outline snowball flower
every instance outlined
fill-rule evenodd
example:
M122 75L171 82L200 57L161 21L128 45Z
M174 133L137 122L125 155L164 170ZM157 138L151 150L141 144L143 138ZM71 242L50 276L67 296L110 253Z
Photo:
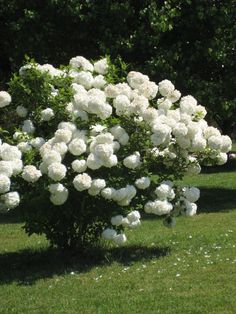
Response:
M63 186L62 184L58 183L54 184L49 185L49 190L51 194L50 199L50 200L55 206L61 205L65 203L68 197L68 189Z
M153 201L150 201L145 204L144 209L146 213L150 213L155 214L160 216L162 215L169 214L173 208L173 205L169 202L166 200L157 200Z
M186 209L185 214L187 216L192 216L196 214L197 210L197 205L194 203L188 202L190 201L185 201L185 205Z
M77 159L73 161L71 165L73 170L76 172L80 173L85 171L87 168L86 160L79 160Z
M217 155L217 163L218 165L222 165L226 163L228 158L227 154L225 153L219 153L221 154Z
M131 114L133 113L137 114L137 113L141 115L146 111L149 105L148 99L142 95L137 95L133 98L135 99L132 101L130 110L129 110Z
M5 91L0 91L0 108L2 108L8 106L11 102L11 98L10 94Z
M204 119L205 115L206 117L207 112L204 106L198 105L197 105L195 109L195 116L199 119Z
M38 65L37 69L41 72L44 73L46 73L53 77L62 76L64 75L64 72L61 70L57 69L50 64L44 64L42 65Z
M106 160L110 157L112 156L113 152L113 146L110 144L100 144L96 145L93 151L96 156L100 159L102 160Z
M177 125L173 128L172 132L174 136L179 137L183 137L187 135L188 131L188 129L184 123L177 123Z
M203 149L205 149L207 145L206 141L203 137L202 135L197 135L193 138L192 143L192 150L195 151L200 152L205 150Z
M118 226L122 224L122 221L124 217L121 215L117 215L111 218L111 224L115 226Z
M75 82L80 84L86 88L88 90L92 87L94 79L93 78L92 74L89 72L82 71L78 73L75 79Z
M112 199L117 202L121 206L128 206L130 203L132 199L136 194L136 190L134 186L130 185L128 185L124 188L122 188L118 190L114 191L113 196L112 194Z
M105 81L107 80L105 80L103 75L97 75L95 78L94 76L93 87L100 89L103 89L107 82Z
M158 146L169 140L171 132L171 128L168 125L164 124L155 124L153 127L153 132L154 132L151 136L151 140L154 146Z
M93 69L93 65L90 62L90 61L85 58L81 56L79 56L71 58L69 63L71 67L77 69L81 69L85 71L91 71L92 73Z
M123 245L127 240L127 236L126 238L125 234L119 234L115 236L114 235L113 241L114 239L115 244L119 245Z
M156 188L155 193L157 195L160 200L164 200L168 198L172 200L175 196L174 190L172 189L170 185L163 183L158 187Z
M149 187L151 182L149 178L147 177L142 177L140 178L135 181L135 185L140 189L142 189L142 190L147 188Z
M128 227L132 229L135 228L136 228L141 225L141 221L139 219L135 221L131 223L130 223Z
M54 150L50 150L52 151L47 151L45 152L47 153L43 154L43 162L48 166L53 163L56 162L60 163L62 159L60 154L56 151Z
M69 145L68 148L71 153L72 154L76 156L78 156L82 154L86 151L86 144L84 140L82 139L78 139L76 138L72 140Z
M13 160L11 161L11 165L13 170L13 174L14 176L19 174L22 170L23 168L23 164L22 160L18 159Z
M95 114L101 119L103 120L109 117L112 113L112 108L108 103L104 102L101 98L94 96L90 98L88 104L88 112Z
M167 80L165 80L161 81L158 85L159 87L159 91L161 95L165 97L169 95L171 95L175 88L173 84L172 85L171 81Z
M102 165L102 163L100 159L94 154L90 153L92 154L89 154L89 155L86 162L88 168L92 169L93 170L99 169Z
M156 97L158 90L158 84L157 86L155 82L148 81L146 81L137 87L137 88L140 94L144 96L149 99L152 99Z
M58 126L58 129L69 130L73 133L77 129L75 124L71 122L60 122Z
M37 149L39 149L45 142L45 140L41 137L35 137L37 138L33 138L30 142L31 146Z
M167 98L173 103L177 102L179 100L181 96L181 95L180 91L176 90L174 90L174 91L167 95Z
M199 130L199 126L197 122L191 122L187 125L188 131L187 136L189 139L193 139L195 136L202 137L202 135L200 131ZM205 138L204 139L205 141Z
M201 171L201 167L198 162L194 161L196 162L192 162L188 165L187 169L187 173L190 174L194 175L195 174L199 174Z
M102 131L106 129L106 127L100 124L95 124L97 125L92 125L90 128L90 132L92 136L94 136L100 133L102 133Z
M11 182L9 178L4 174L0 174L0 193L5 193L9 191L10 189Z
M178 136L176 138L176 142L182 149L186 149L190 147L191 146L191 142L189 138L188 137Z
M207 142L209 147L209 148L217 150L220 150L222 145L222 138L218 136L213 135L209 137Z
M36 167L32 165L28 165L23 168L22 177L25 181L32 183L36 182L42 175L41 171L36 168Z
M214 136L212 135L216 136L220 137L221 136L220 132L217 128L213 127L209 126L211 127L206 127L204 130L204 137L207 139L212 136Z
M181 98L180 103L180 111L183 113L187 113L185 114L191 115L196 112L197 100L193 97L189 95Z
M15 131L17 132L14 132L12 138L13 136L14 141L15 140L21 139L20 138L25 136L26 134L26 133Z
M20 202L20 197L18 192L9 192L7 193L2 196L2 200L4 201L5 206L9 209L10 209L14 208L18 206Z
M117 115L121 115L128 114L130 105L131 105L129 98L125 95L118 95L113 101L113 105L116 109L116 111Z
M113 229L108 228L104 230L101 235L103 239L104 238L106 240L112 240L117 234L117 232Z
M89 194L93 196L98 195L103 188L105 188L106 184L106 181L103 179L94 179L93 181L92 179L92 183L91 186L88 191Z
M158 105L158 109L163 110L166 112L172 107L172 102L168 99L163 98L159 99L157 103Z
M101 192L102 197L103 197L108 200L109 200L113 199L114 195L115 191L116 192L114 188L106 187L108 188L104 188Z
M91 178L87 173L82 173L84 174L80 174L75 177L73 181L73 184L76 190L81 191L83 191L90 188L92 183L92 179Z
M19 105L18 107L17 105L16 112L19 117L25 118L27 116L28 112L27 108L26 108L23 106Z
M87 95L87 92L85 88L81 85L76 83L72 83L71 86L72 89L75 94L80 94Z
M35 129L35 128L32 121L30 120L26 120L23 122L22 131L28 133L26 134L30 134L34 133Z
M50 121L54 116L55 115L53 109L49 108L47 108L41 111L41 120L44 121Z
M13 173L13 169L12 166L11 161L7 161L1 160L0 163L0 174L3 174L10 178L11 177Z
M132 88L136 89L142 84L147 81L149 81L149 79L147 75L143 75L142 73L134 71L130 71L132 72L129 72L127 76L127 80L129 84Z
M123 227L127 227L130 226L130 222L127 217L126 217L122 219L122 225Z
M72 131L68 129L58 129L55 133L54 135L55 139L55 141L62 142L67 143L65 144L69 143L72 137Z
M134 169L138 167L138 165L139 167L141 163L140 159L140 155L139 152L135 152L135 153L125 158L123 161L124 166L130 169Z
M66 144L67 143L62 142L55 142L57 143L53 144L52 149L53 147L53 150L57 151L63 158L65 154L68 150L68 148Z
M94 71L98 73L103 75L107 73L108 69L108 65L107 60L105 57L104 59L102 59L94 63Z
M229 136L225 135L227 136L221 136L222 141L221 150L222 153L225 153L229 152L232 148L232 142Z
M200 190L198 188L194 187L189 187L191 188L185 188L184 191L184 196L189 202L194 203L199 199L200 195Z
M96 142L99 144L112 144L114 137L111 133L107 132L108 133L103 133L98 135L96 138Z
M19 150L23 153L25 153L32 149L32 148L29 142L20 142L17 146Z
M91 188L92 189L100 190L104 188L105 188L106 184L106 181L103 179L95 179L92 181Z
M17 159L21 159L22 155L21 151L15 146L4 143L0 148L0 155L2 159L8 161L12 161Z
M126 198L127 196L127 192L126 188L121 188L121 189L114 191L113 196L113 200L119 202Z
M110 98L114 98L119 95L119 90L116 85L110 84L109 84L105 87L105 91L104 89L106 96L106 97Z
M129 141L129 136L125 130L125 129L120 126L121 125L117 125L113 127L110 130L110 131L113 135L115 139L116 139L123 145L127 145Z
M48 168L48 175L52 180L56 181L60 181L66 176L67 168L63 164L55 162L55 163L50 164Z
M130 223L134 222L140 219L141 217L139 212L135 210L135 211L130 212L127 216L127 220L128 219Z

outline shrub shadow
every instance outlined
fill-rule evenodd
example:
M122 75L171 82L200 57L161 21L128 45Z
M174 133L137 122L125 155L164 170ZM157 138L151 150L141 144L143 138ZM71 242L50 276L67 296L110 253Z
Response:
M13 209L6 213L0 213L0 224L8 224L19 223L23 223L23 217L20 206L19 208L18 206L17 208Z
M126 266L130 265L136 261L146 261L159 258L170 254L170 247L160 247L130 246L125 246L127 247L106 249L102 248L98 249L98 248L91 252L83 255L75 254L52 248L47 248L39 250L32 250L28 249L16 252L8 252L0 254L0 285L15 282L19 285L32 285L40 279L51 278L56 275L61 275L70 274L72 271L78 273L83 273L87 272L94 267L101 265L111 265L114 261Z
M219 166L209 166L211 167L203 166L201 172L202 173L210 173L227 172L231 172L236 171L236 159L229 159L226 164Z
M236 209L236 190L234 189L214 188L202 187L200 188L201 194L200 198L198 202L198 212L202 213L215 212L226 212L233 209Z

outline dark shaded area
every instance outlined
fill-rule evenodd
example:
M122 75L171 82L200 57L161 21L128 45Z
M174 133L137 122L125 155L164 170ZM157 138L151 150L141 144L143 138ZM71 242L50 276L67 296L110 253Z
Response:
M85 0L80 1L76 0L0 0L0 83L4 85L11 71L17 71L26 54L40 63L67 64L71 57L78 55L96 59L102 55L109 54L114 59L119 55L134 68L148 74L154 80L159 81L166 78L172 80L183 94L191 94L209 109L209 116L215 120L225 133L232 133L235 129L236 100L235 96L236 68L236 25L235 21L236 9L236 4L235 0L222 1L186 0L157 1L153 0L103 0L99 1Z
M6 213L0 213L0 225L3 224L21 223L23 223L23 218L22 214L21 209L20 207L13 209Z
M15 282L19 285L32 285L38 280L47 278L51 278L55 275L64 275L71 272L82 273L87 272L94 267L101 265L109 265L115 262L127 266L138 261L146 261L159 258L168 255L171 249L167 247L152 247L150 248L142 246L128 246L117 248L107 249L97 248L89 253L81 255L70 253L56 249L48 248L41 250L34 251L32 250L24 250L16 252L4 253L0 254L0 284Z
M200 188L201 194L200 198L198 202L198 213L219 212L230 211L228 210L236 209L236 189L213 188L206 187L202 187Z
M202 169L201 173L214 173L227 172L231 172L236 171L236 159L229 159L227 163L223 165L219 166L207 167L202 167Z

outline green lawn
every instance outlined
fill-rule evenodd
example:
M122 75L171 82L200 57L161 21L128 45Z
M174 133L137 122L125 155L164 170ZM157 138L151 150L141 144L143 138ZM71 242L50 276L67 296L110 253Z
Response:
M195 185L201 188L202 196L199 202L199 214L192 218L182 217L177 219L177 224L175 228L169 229L163 226L161 221L154 219L144 219L142 225L139 229L128 232L129 242L122 248L109 248L96 252L92 252L90 257L82 258L74 256L66 256L56 250L50 250L45 239L37 236L27 237L21 229L22 224L18 222L12 223L10 218L1 217L2 221L0 228L0 313L101 313L169 313L173 314L192 313L200 314L207 313L236 313L236 167L235 161L231 161L227 166L212 169L207 169L197 177L189 177L185 179L185 183Z

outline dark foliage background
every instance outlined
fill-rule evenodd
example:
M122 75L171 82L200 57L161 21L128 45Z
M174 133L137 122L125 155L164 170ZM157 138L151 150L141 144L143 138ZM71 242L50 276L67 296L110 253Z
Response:
M235 95L236 87L236 0L168 0L164 1L140 0L121 1L111 0L87 1L69 0L0 0L0 78L1 88L4 88L12 72L17 70L23 61L25 54L33 58L40 63L51 63L56 66L60 64L68 64L69 59L74 56L79 55L95 59L108 53L113 59L119 56L126 62L130 63L133 69L139 70L150 75L152 79L158 81L167 78L173 81L183 94L191 94L197 98L201 104L208 108L210 119L214 119L223 132L230 134L236 129L236 99Z

